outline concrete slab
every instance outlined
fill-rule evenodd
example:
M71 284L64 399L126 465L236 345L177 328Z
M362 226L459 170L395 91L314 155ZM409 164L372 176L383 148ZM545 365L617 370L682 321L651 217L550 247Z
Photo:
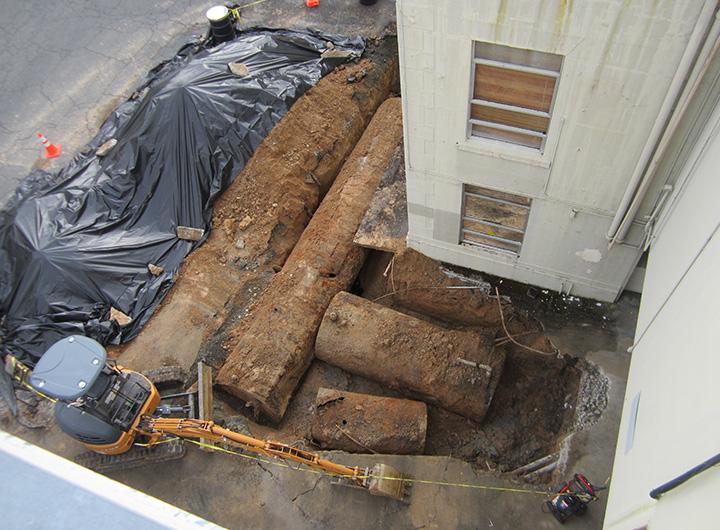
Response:
M323 454L349 465L369 465L379 462L388 463L418 480L412 487L411 502L406 504L370 495L366 492L332 484L332 478L315 473L221 454L210 455L192 449L184 460L136 472L114 473L111 477L199 515L212 514L211 520L229 528L360 529L420 528L435 529L555 529L559 524L549 515L543 515L541 511L545 497L543 489L512 482L490 474L476 471L470 464L446 457L414 457L367 455L348 455L336 452ZM566 528L600 528L595 519L602 518L602 506L593 505L587 516L567 523Z
M536 508L543 495L528 493L512 493L481 489L485 487L502 487L504 483L491 476L477 475L467 464L441 457L378 457L324 453L352 465L366 465L382 461L412 473L416 478L437 481L460 481L473 484L477 489L416 483L413 487L412 502L407 505L383 498L373 497L363 491L333 485L331 478L313 473L221 454L209 455L192 449L183 461L165 465L155 471L155 481L131 472L113 474L112 477L195 513L211 512L217 515L216 523L232 528L408 528L490 528L490 521L498 528L531 528L515 524L522 519L523 508ZM519 505L505 513L508 498L502 495L511 495ZM161 477L170 473L178 479L170 485ZM546 525L541 524L532 528L553 528L553 520L548 520ZM199 474L194 471L201 464L205 471Z
M208 522L95 473L26 442L0 431L0 467L6 475L14 477L13 487L16 492L43 492L39 495L24 495L23 502L16 502L17 497L12 495L0 496L0 509L3 519L3 526L7 528L54 528L101 527L107 530L121 530L127 528L162 529L192 529L200 527L208 530L219 528ZM126 502L116 502L121 498Z

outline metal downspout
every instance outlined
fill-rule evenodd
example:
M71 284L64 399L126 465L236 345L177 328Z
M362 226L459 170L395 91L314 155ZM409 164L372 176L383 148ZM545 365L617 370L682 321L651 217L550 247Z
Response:
M648 188L652 182L656 170L692 98L695 94L703 79L710 65L710 61L720 48L720 40L716 34L713 47L698 75L694 77L694 81L690 89L686 94L673 116L666 132L663 136L657 149L639 186L635 196L611 244L615 242L622 242L630 227L643 201ZM720 33L720 23L716 17L713 27L713 33Z
M618 237L620 227L625 224L633 198L639 198L638 193L643 177L650 174L645 171L653 155L671 116L675 106L699 54L700 45L707 34L711 22L715 17L718 0L707 0L690 37L688 44L679 64L661 108L628 184L607 234L610 248L617 242L622 240ZM690 98L685 98L685 103Z

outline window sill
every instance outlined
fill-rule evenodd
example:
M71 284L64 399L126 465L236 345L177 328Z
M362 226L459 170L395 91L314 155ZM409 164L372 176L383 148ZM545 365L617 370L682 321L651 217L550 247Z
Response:
M458 246L480 256L486 255L484 256L490 255L495 257L510 264L516 264L519 260L519 254L514 252L508 251L487 246L469 244L461 241Z
M463 141L457 143L458 150L509 161L516 162L548 169L551 164L550 159L546 155L529 148L519 147L490 140L485 140L474 138L468 138Z

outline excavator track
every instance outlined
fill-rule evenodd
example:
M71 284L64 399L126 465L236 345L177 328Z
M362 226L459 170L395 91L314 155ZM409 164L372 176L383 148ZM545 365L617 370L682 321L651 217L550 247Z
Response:
M76 463L94 471L100 472L121 471L158 463L181 459L186 454L186 447L181 439L173 439L150 447L133 446L128 452L117 455L108 455L92 452L83 453L74 459Z

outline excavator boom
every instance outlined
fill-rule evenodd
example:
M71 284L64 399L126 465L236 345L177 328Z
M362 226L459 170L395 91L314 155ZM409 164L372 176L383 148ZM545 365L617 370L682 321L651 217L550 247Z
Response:
M203 439L215 441L230 441L240 446L244 449L273 458L279 458L292 461L325 471L331 474L354 478L360 476L361 469L337 464L322 458L316 453L300 450L291 446L277 442L265 441L241 434L219 426L212 421L183 418L164 418L150 417L141 421L141 429L154 435L173 435L184 438Z
M343 479L349 485L366 489L372 494L389 497L406 502L411 480L390 466L383 464L377 464L371 468L350 467L322 458L319 454L301 450L283 443L260 440L219 426L208 420L182 418L144 417L140 424L140 429L151 437L151 445L158 442L162 436L171 435L182 438L232 442L243 449L270 457L298 463Z

